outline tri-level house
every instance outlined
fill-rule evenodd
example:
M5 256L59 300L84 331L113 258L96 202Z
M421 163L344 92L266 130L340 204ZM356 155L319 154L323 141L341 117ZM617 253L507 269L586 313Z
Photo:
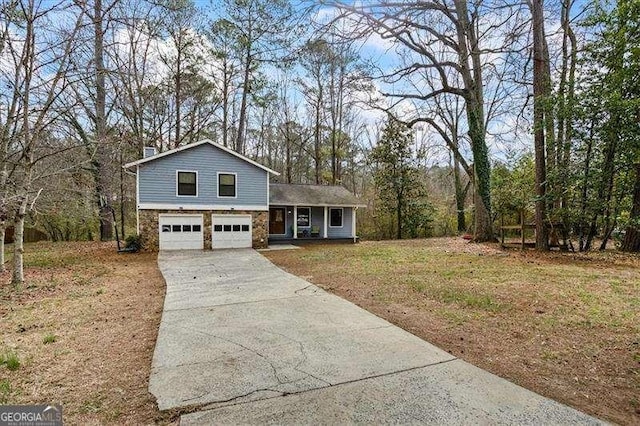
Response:
M341 186L305 185L270 183L270 177L279 173L213 141L202 141L157 154L154 148L145 148L144 158L123 166L136 173L137 209L137 229L147 250L216 249L249 247L264 248L271 242L280 241L331 239L346 239L357 241L356 216L358 208L366 207L360 200Z

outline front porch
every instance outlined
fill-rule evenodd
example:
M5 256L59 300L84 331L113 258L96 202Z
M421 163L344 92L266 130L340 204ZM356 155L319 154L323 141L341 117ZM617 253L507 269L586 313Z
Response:
M356 222L357 206L334 206L328 205L320 206L276 205L270 206L269 215L269 242L283 241L294 242L298 240L310 242L320 240L343 240L357 241Z
M360 241L360 237L350 238L329 238L305 237L301 237L297 238L281 238L269 239L269 246L287 245L302 246L306 245L327 244L354 244Z

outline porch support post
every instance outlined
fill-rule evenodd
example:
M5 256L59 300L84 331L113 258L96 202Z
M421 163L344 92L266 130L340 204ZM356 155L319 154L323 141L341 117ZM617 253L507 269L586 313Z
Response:
M353 207L352 210L352 219L351 236L354 240L355 242L356 234L356 217L357 207Z
M328 238L328 206L324 206L323 225L323 238Z
M294 205L294 209L293 226L293 238L296 239L297 239L297 205Z

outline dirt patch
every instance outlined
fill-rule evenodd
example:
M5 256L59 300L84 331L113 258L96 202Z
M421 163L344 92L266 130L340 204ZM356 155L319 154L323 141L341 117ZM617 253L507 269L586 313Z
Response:
M171 421L159 413L153 397L148 392L148 377L164 300L165 284L156 264L156 254L117 254L113 243L35 243L27 246L25 287L16 291L9 286L9 272L0 275L0 354L15 354L21 365L14 371L0 365L0 403L58 403L63 405L65 424L145 424Z
M496 245L471 244L461 239L432 239L407 241L365 242L355 245L308 246L301 250L263 253L281 267L349 300L469 362L534 391L604 419L623 424L640 424L640 261L640 257L616 253L571 254L513 250L505 252Z

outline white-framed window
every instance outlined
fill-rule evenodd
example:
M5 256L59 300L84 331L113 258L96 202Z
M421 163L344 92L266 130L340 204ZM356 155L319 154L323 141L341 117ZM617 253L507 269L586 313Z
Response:
M237 173L217 172L217 196L220 198L237 198Z
M343 227L343 208L330 208L329 211L329 220L330 218L329 225L330 227L335 228Z
M297 226L300 227L310 227L311 225L311 208L309 207L298 207L297 210Z
M176 170L176 195L182 197L198 197L198 175L197 171L181 170Z

